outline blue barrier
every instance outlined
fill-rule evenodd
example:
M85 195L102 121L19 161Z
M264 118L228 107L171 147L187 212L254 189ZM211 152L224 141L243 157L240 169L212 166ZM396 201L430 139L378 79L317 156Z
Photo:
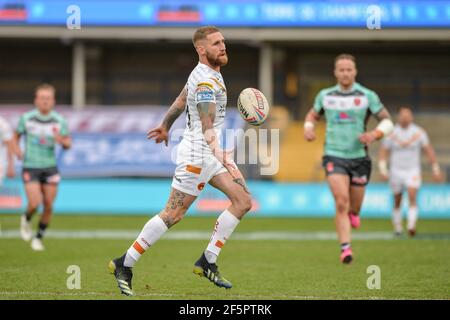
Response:
M121 214L152 215L159 212L164 206L170 191L171 179L65 179L61 184L54 210L59 214ZM270 217L332 217L334 213L334 201L326 184L305 184L250 181L249 186L253 196L253 207L251 216ZM450 219L450 185L425 185L421 188L418 198L418 202L421 218L427 218ZM368 187L361 214L366 217L383 218L390 217L393 202L389 187L384 184L373 184ZM208 185L187 213L192 216L198 216L216 214L224 210L229 203L226 197L219 191ZM23 199L21 207L6 212L22 212L25 200L22 184L19 180L11 180L5 182L5 187L11 190L15 188Z
M270 1L236 0L207 1L193 0L188 1L146 0L109 1L99 0L80 0L76 1L66 0L0 0L0 24L27 25L65 25L75 11L71 5L75 5L79 8L81 25L114 26L193 26L213 24L221 26L239 27L340 27L366 28L366 22L372 11L367 9L374 4L380 7L382 27L420 27L425 28L448 27L450 23L449 1L414 0L402 1L372 0L368 1L356 0L301 1L287 0Z

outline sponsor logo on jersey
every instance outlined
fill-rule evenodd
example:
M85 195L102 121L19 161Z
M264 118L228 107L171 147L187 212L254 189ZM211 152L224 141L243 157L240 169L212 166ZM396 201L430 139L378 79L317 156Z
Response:
M48 177L47 180L48 183L59 183L61 179L61 178L59 174L55 174L53 175Z
M197 103L206 102L215 102L215 97L214 92L210 87L206 86L202 86L197 88L195 94Z
M337 122L353 122L356 120L352 116L345 112L339 112L337 116L336 117Z
M366 175L359 177L355 177L357 176L352 177L352 181L353 183L362 184L366 184L368 180Z

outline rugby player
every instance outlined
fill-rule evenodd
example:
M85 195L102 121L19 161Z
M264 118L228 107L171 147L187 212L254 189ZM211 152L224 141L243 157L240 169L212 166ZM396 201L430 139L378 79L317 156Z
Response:
M322 163L326 174L328 183L334 198L336 214L335 223L341 251L340 258L341 262L348 264L353 260L353 254L351 246L351 228L358 228L360 224L360 212L364 197L366 186L369 182L371 171L371 160L368 155L367 149L370 144L389 134L394 129L389 113L383 105L375 92L363 86L355 81L357 73L355 56L347 54L341 54L335 58L334 74L337 81L337 85L321 90L316 97L313 108L307 113L304 125L304 136L307 141L312 141L316 138L314 126L323 114L326 121L326 138ZM379 122L374 130L366 131L366 125L370 115L374 115Z
M177 165L172 182L170 195L165 208L147 222L136 239L125 253L120 257L109 262L109 271L115 275L121 294L132 295L132 268L142 255L154 245L168 229L180 221L207 183L221 191L230 199L231 204L218 218L208 245L194 265L193 273L206 278L218 287L231 288L232 284L219 271L216 262L221 250L243 217L251 208L251 198L244 179L229 153L221 149L219 142L221 130L223 126L227 101L227 92L223 78L220 72L221 68L227 64L228 60L224 38L220 30L212 26L198 28L193 36L193 44L199 57L199 62L190 75L184 88L169 109L161 125L148 132L148 139L155 139L156 143L168 143L168 133L172 125L184 110L186 111L186 128L177 152Z
M25 113L21 116L16 130L15 141L15 149L19 159L23 159L23 168L22 177L24 184L27 201L26 212L21 216L20 231L23 241L31 241L31 248L37 252L45 249L42 241L45 232L51 220L53 211L53 204L57 195L58 185L61 179L57 166L55 151L56 144L60 144L65 149L70 149L72 142L69 133L67 123L63 116L54 110L55 102L55 87L49 84L41 84L36 88L34 101L35 109ZM32 217L38 210L43 203L43 211L39 222L37 232L33 238L31 226ZM24 153L20 150L19 141L23 134L25 141L25 148Z
M409 107L403 107L399 109L397 125L396 123L392 134L386 137L383 141L379 151L379 159L378 166L380 173L385 180L388 180L394 197L394 206L392 214L392 221L395 234L400 236L403 230L402 221L401 203L403 192L406 190L408 194L407 229L410 236L416 235L416 226L418 218L417 193L420 188L422 179L421 174L421 151L423 150L427 156L431 164L433 177L436 182L440 182L442 178L441 170L434 151L427 134L425 130L414 123L413 113Z

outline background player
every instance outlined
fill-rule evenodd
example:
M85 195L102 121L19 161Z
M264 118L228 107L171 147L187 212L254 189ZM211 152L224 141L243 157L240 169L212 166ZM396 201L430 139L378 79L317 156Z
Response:
M332 87L321 90L317 96L313 107L306 116L304 127L304 136L307 141L313 141L315 137L314 125L321 115L325 114L326 124L326 138L323 165L327 176L327 180L335 200L336 214L336 228L341 247L341 254L340 258L343 263L349 263L353 260L351 245L351 227L356 228L360 227L360 219L359 215L365 192L365 187L369 182L371 170L371 161L367 153L367 146L376 140L380 139L392 131L393 125L388 112L381 103L376 93L355 82L357 72L355 59L352 55L342 54L335 58L334 74L337 80L338 84ZM368 118L370 114L374 114L379 123L375 130L365 132Z
M208 246L194 266L194 273L206 277L218 287L232 288L232 284L219 273L216 261L221 249L229 238L241 219L251 209L251 198L241 174L230 155L219 147L220 131L223 126L227 101L226 88L220 70L228 61L224 38L217 28L209 26L200 28L193 35L193 43L199 57L199 63L191 73L186 85L168 111L161 126L149 131L148 137L159 143L164 141L167 146L169 128L186 107L186 128L177 152L177 166L173 179L171 192L166 207L157 215L148 221L134 243L122 257L112 260L109 265L110 271L115 274L121 292L126 295L132 295L132 268L144 252L148 249L172 226L181 220L190 206L208 182L214 187L225 193L231 201L231 205L218 218Z
M5 175L11 178L15 176L14 160L13 155L14 145L13 132L8 122L2 117L0 117L0 187L3 186L3 182Z
M421 150L424 150L432 166L432 170L435 181L442 181L441 171L433 148L429 141L428 136L425 130L413 123L413 114L410 108L406 107L402 107L399 111L398 116L398 122L395 126L392 134L385 138L380 149L378 166L381 174L384 179L388 179L394 196L394 204L392 220L395 233L399 236L402 232L402 222L401 203L403 191L407 189L409 204L407 219L407 228L410 236L414 236L416 232L416 225L418 217L417 199L417 193L421 185ZM388 170L387 159L389 158L390 171Z
M55 151L55 145L59 144L65 149L69 149L72 144L66 121L60 114L53 110L55 103L55 88L49 84L41 84L36 88L34 101L35 109L26 113L21 116L16 132L15 147L19 158L23 160L23 170L22 174L27 200L27 210L21 218L21 225L20 229L23 240L27 241L31 240L31 249L38 251L44 250L42 239L51 220L53 209L53 204L56 197L60 177L57 166ZM41 204L43 204L43 210L36 235L32 239L31 220ZM25 138L25 151L23 156L18 143L23 134Z

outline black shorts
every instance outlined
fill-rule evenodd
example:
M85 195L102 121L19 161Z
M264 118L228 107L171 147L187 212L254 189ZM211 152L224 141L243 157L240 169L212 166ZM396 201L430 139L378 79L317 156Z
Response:
M325 170L326 175L328 176L332 174L344 174L349 176L351 185L361 186L365 186L369 183L371 172L371 159L368 157L352 159L347 159L331 156L327 155L323 156L322 165Z
M24 183L34 182L38 182L42 184L58 184L61 178L57 167L52 167L50 168L24 168L22 174L22 178Z

